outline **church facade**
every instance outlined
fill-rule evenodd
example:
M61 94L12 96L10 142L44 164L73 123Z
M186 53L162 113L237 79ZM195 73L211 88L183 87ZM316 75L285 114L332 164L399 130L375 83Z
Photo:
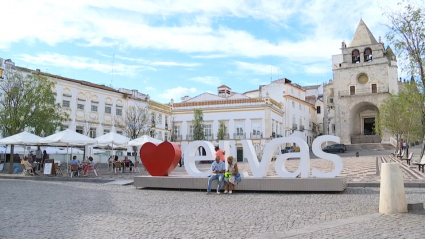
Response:
M333 68L333 79L324 85L324 100L325 104L324 115L324 134L338 135L341 139L341 143L349 144L366 143L385 143L390 141L390 135L378 136L375 131L375 122L377 118L379 106L392 94L398 94L398 85L397 62L396 58L390 47L385 48L384 44L381 40L377 41L364 22L361 20L353 37L348 47L343 41L341 48L341 54L332 56Z

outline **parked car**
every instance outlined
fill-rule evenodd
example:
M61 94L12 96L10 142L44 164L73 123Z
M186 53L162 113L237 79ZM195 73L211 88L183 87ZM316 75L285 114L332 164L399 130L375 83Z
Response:
M331 145L327 146L324 148L323 149L324 152L329 152L327 153L336 152L343 153L347 151L346 145L344 144L333 144L335 145Z
M286 146L288 147L284 147L286 148L281 150L282 154L287 153L295 152L295 150L293 146Z

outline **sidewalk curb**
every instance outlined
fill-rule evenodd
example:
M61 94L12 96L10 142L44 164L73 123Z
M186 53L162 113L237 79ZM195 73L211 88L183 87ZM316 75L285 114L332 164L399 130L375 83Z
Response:
M347 187L364 187L362 188L371 187L380 187L380 183L378 182L374 182L376 183L347 183ZM405 188L425 188L425 182L405 182L404 185Z
M111 182L117 180L115 179L105 179L85 178L75 178L55 177L47 177L49 176L41 177L35 177L15 176L8 176L0 175L0 179L14 179L23 180L42 181L65 181L78 182L97 183L106 183Z

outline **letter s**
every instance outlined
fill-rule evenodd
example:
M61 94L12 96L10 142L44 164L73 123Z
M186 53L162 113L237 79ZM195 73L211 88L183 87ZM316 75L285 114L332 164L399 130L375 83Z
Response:
M314 169L312 169L312 175L313 177L322 178L333 178L339 175L341 172L343 168L343 164L339 155L332 154L326 153L322 151L321 146L323 142L330 141L338 143L340 143L340 138L336 136L328 135L323 135L325 136L320 136L318 137L313 141L312 150L315 155L320 158L329 160L333 162L335 166L335 167L334 171L327 173L322 172Z

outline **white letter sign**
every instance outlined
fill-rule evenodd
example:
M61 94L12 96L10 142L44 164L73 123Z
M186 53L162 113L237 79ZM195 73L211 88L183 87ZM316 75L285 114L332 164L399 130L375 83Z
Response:
M214 146L211 142L207 141L194 141L187 145L184 152L184 166L187 172L190 176L199 178L200 177L208 177L212 172L210 168L208 171L203 172L199 171L195 163L197 161L209 161L214 160L215 156L215 153ZM204 148L206 152L206 156L196 156L196 152L198 151L199 147L203 147Z

